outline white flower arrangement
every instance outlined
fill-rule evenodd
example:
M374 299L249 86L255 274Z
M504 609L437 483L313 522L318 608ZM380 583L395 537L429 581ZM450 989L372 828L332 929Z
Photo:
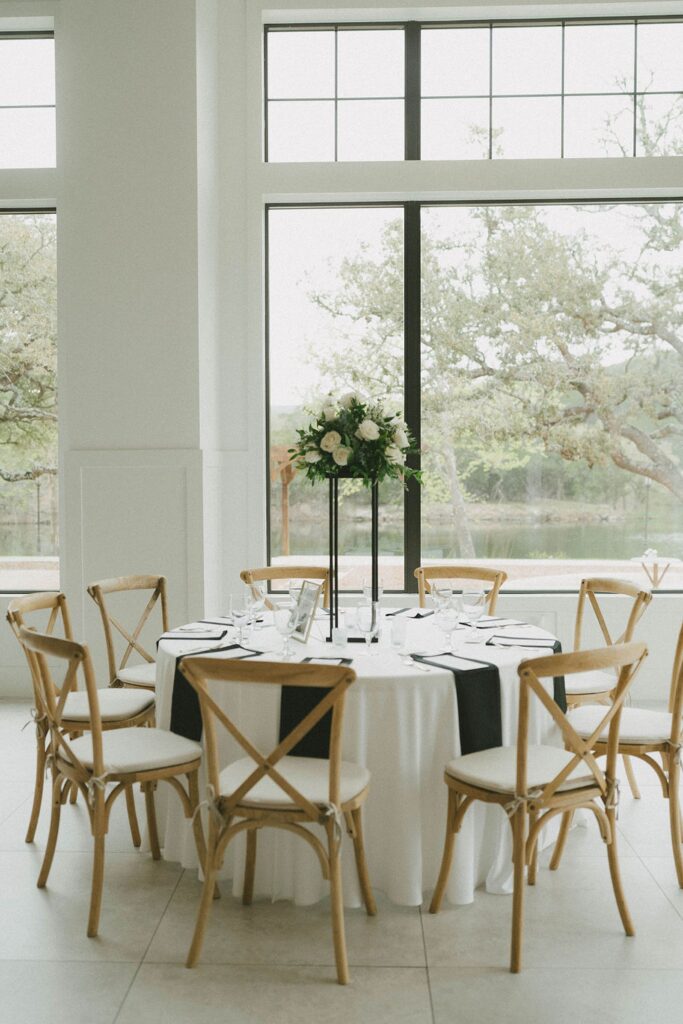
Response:
M289 451L291 460L312 482L337 475L349 476L361 480L367 484L389 478L405 479L409 477L420 479L420 472L405 465L407 456L418 451L402 416L398 413L388 414L378 400L365 400L356 393L348 393L337 400L331 395L327 395L307 428L297 430L298 440Z

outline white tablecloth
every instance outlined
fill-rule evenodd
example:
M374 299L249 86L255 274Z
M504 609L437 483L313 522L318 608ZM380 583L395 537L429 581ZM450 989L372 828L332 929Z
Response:
M457 700L453 674L441 668L424 672L405 664L399 655L383 642L372 656L360 644L349 644L345 650L359 679L347 691L342 758L367 766L372 774L369 796L363 808L366 850L373 887L399 905L416 906L436 883L444 836L447 796L443 775L445 763L460 753ZM510 893L512 888L511 837L508 821L500 807L476 803L468 812L456 842L456 852L446 896L451 903L471 903L475 888L483 884L491 893ZM320 900L328 891L313 851L299 839L280 830L259 831L255 892L305 905ZM213 695L264 753L277 745L280 688L225 684ZM499 666L503 744L512 745L516 740L519 661L536 655L529 650L468 644L461 653ZM159 785L157 792L158 817L164 857L188 868L198 867L191 829L169 787ZM200 640L160 641L157 660L157 724L169 728L175 664L178 656L210 645ZM408 649L429 655L445 650L443 637L428 619L408 621ZM537 700L531 700L529 743L561 741L550 717ZM233 895L241 895L245 841L240 835L228 847L222 878L232 878ZM350 838L344 837L343 862L345 904L361 905ZM278 652L281 640L271 625L253 632L249 646ZM305 647L295 643L297 660L307 656L334 656L338 650L313 638ZM243 755L223 729L224 763ZM554 640L546 631L525 625L523 633ZM507 632L516 636L521 630L510 627ZM389 619L383 632L388 641ZM274 653L263 660L278 660ZM313 626L321 636L323 626Z

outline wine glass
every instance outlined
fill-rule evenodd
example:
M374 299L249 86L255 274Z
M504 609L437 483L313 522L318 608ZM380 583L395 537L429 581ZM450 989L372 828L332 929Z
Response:
M298 603L302 588L302 579L290 579L288 582L288 591L290 600L295 607Z
M377 602L364 601L358 605L356 614L358 627L365 639L369 653L373 654L372 647L372 640L378 629L378 606Z
M250 607L246 598L242 598L234 603L232 615L233 622L236 632L236 639L239 644L247 642L251 615Z
M296 626L296 620L295 607L278 605L274 611L274 623L278 632L283 638L282 656L284 661L288 661L291 657L290 642Z
M444 602L437 608L434 618L434 622L438 629L444 633L448 652L452 653L453 647L453 633L457 626L459 621L459 617L458 610L452 602Z
M453 590L451 585L446 581L438 581L436 580L431 583L431 587L430 591L434 605L437 610L446 605L453 599Z
M371 580L367 578L363 578L362 585L362 589L364 598L369 601L372 601L373 597ZM377 597L378 601L382 599L384 588L381 584L378 587Z
M485 611L487 594L482 590L475 591L464 591L462 597L463 617L465 621L471 627L464 641L469 641L476 633L476 629L477 623Z
M265 583L255 581L247 587L247 603L248 609L251 614L254 627L256 629L260 628L259 615L265 609L266 601Z

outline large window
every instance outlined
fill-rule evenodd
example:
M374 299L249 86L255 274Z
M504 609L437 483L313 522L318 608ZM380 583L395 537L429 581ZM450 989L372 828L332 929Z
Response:
M57 444L56 335L56 217L49 213L0 214L0 426L1 447L0 468L0 590L50 589L58 585Z
M404 397L406 414L422 442L424 479L421 495L404 496L398 487L382 496L384 586L402 590L420 560L475 558L502 563L519 586L559 586L593 564L609 558L628 573L631 559L651 547L668 556L683 556L683 203L504 205L407 204L383 207L271 208L269 212L269 285L271 549L272 560L324 560L327 548L325 492L292 475L286 450L308 404L329 390ZM348 486L343 499L345 583L356 587L367 566L367 500ZM681 575L672 567L669 585L681 585ZM414 307L422 310L415 330Z
M639 156L683 153L683 20L646 18L602 21L494 22L467 24L416 24L371 27L327 26L270 27L266 32L266 159L270 161L425 160Z
M20 168L53 167L55 163L55 100L54 41L50 34L0 34L0 168Z

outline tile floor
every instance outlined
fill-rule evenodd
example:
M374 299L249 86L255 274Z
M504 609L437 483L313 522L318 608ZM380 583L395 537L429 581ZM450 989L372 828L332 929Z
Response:
M123 802L116 808L109 837L100 938L88 940L85 931L90 880L90 840L82 806L66 807L49 887L41 892L34 887L45 842L46 812L34 845L23 843L33 784L33 729L20 730L28 716L28 703L0 702L0 1024L128 1024L228 1022L232 1024L361 1024L514 1024L565 1024L624 1024L683 1019L683 892L677 888L668 837L667 807L652 775L638 768L644 797L638 803L624 792L619 823L623 878L638 935L633 939L624 937L612 898L605 852L594 828L573 830L560 872L540 871L536 889L528 890L523 973L515 977L507 972L511 900L478 892L473 906L447 907L436 918L418 909L398 908L379 898L379 916L369 920L362 911L347 911L347 937L353 984L344 989L335 984L328 906L297 908L287 903L257 902L249 909L227 896L215 905L202 964L192 972L182 966L194 924L199 887L193 874L131 850Z

